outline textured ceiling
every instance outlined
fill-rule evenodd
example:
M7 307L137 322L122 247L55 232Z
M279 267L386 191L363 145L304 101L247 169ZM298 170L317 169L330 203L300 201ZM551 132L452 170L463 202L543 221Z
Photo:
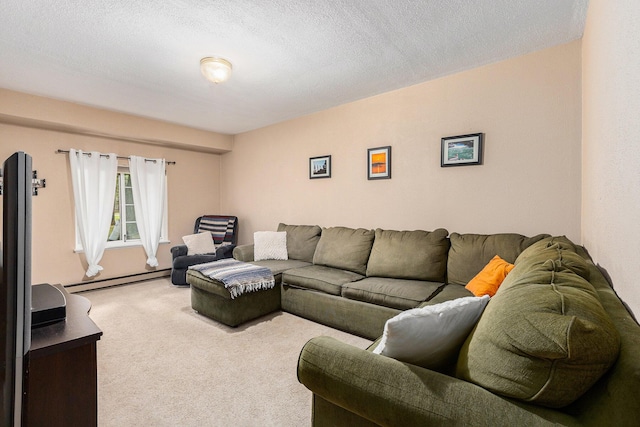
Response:
M236 134L399 88L581 38L589 0L181 0L1 0L0 5L0 87L158 119L222 133ZM199 72L199 60L206 56L222 56L233 62L233 74L228 82L216 85L207 82Z

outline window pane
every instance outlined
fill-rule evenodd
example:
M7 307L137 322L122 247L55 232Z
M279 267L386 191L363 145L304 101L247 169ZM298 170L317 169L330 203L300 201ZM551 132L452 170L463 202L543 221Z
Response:
M119 190L120 188L118 176L116 178L116 190L114 202L113 213L112 217L111 224L108 236L108 241L112 241L121 240L121 220L120 209Z
M108 238L108 241L114 241L121 240L122 237L121 232L121 221L118 219L115 224L112 225Z
M132 192L132 189L130 188L125 188L125 203L129 205L133 205L134 203Z
M126 217L127 221L135 221L136 219L135 214L135 210L134 206L126 206Z
M124 174L125 184L126 187L132 187L131 181L131 177L130 174L126 173L128 174Z
M127 239L129 240L133 240L140 239L139 233L138 230L137 225L134 221L134 223L127 223L126 225L126 229Z

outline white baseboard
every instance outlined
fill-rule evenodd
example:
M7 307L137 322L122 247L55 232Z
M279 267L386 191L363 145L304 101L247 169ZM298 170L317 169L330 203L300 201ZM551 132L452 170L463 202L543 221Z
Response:
M122 285L169 276L171 275L171 269L163 269L161 270L153 271L130 275L98 280L66 285L63 287L70 293L75 293L92 290Z

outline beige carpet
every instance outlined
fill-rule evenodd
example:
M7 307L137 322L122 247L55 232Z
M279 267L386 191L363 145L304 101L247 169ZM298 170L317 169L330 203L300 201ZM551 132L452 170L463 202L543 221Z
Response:
M98 344L98 400L99 426L309 426L311 413L311 392L297 382L296 367L299 353L306 340L319 335L328 335L362 348L368 347L370 341L282 312L274 313L236 328L230 328L197 314L190 308L190 288L175 287L167 278L81 293L92 301L91 317L104 333Z

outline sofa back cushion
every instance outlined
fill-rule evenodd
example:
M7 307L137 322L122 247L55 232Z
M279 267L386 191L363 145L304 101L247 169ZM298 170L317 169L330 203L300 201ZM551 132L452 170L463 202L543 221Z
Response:
M509 274L488 305L474 330L467 339L460 353L456 370L457 376L503 396L551 407L563 407L575 401L601 377L616 360L620 344L618 332L601 304L596 291L589 282L561 263L559 259L570 256L571 249L555 243L550 239L527 253ZM545 253L548 260L530 266L524 261Z
M288 254L289 259L294 259L308 262L312 262L313 258L322 230L319 226L299 225L288 225L281 222L278 226L278 232L286 231L287 235L286 241Z
M482 270L496 254L509 263L513 264L522 251L534 243L548 236L543 234L532 237L528 237L518 234L508 233L488 235L478 234L467 234L451 233L450 238L451 247L449 251L447 263L447 282L466 286L468 282Z
M367 266L366 272L367 276L385 277L440 282L444 282L449 247L448 234L447 230L440 228L431 232L418 230L414 231L399 231L375 229L375 238Z
M373 230L368 230L360 228L356 229L344 227L323 228L313 259L314 264L343 269L365 275L367 264L371 250L375 234Z

